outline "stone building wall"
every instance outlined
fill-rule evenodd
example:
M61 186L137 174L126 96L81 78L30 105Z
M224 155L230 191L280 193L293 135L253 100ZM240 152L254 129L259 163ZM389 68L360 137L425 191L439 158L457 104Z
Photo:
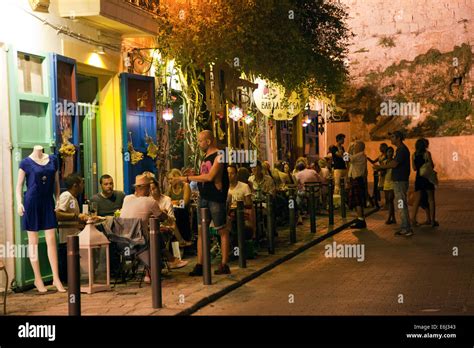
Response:
M351 75L351 87L346 90L341 102L350 115L353 137L369 140L381 140L387 132L396 129L404 129L409 137L428 137L466 135L474 134L473 112L474 90L474 70L472 69L474 36L473 26L474 0L455 0L451 1L427 0L414 1L410 0L393 1L383 0L340 0L348 8L349 18L348 24L355 36L352 40L348 62ZM381 111L382 102L390 107L392 102L400 103L400 111L397 107L387 114ZM410 106L419 111L413 113Z
M404 130L408 137L407 143L413 151L415 139L422 136L430 139L430 147L440 172L440 179L457 180L474 179L474 161L467 150L474 147L474 80L473 57L474 35L474 0L338 0L346 6L349 14L348 25L355 36L350 47L348 64L351 78L350 86L340 100L351 119L351 138L366 140L368 154L375 156L379 145L383 141L390 143L386 137L388 132L398 129ZM382 106L388 102L413 104L420 106L419 112L382 114ZM453 161L453 152L457 160Z
M350 50L350 71L357 84L363 83L364 78L369 72L382 71L394 63L398 63L403 60L411 61L433 48L443 52L453 51L454 46L460 46L464 43L474 44L474 0L468 0L340 0L347 7L350 18L348 23L351 30L356 36L353 40ZM471 82L474 76L471 70Z

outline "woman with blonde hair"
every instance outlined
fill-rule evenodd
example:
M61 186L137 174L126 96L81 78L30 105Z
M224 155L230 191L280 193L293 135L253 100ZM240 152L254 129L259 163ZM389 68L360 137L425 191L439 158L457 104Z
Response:
M191 240L191 231L190 216L189 207L191 199L191 189L189 184L181 182L175 180L171 180L172 178L179 177L183 176L182 172L178 169L174 168L168 173L167 178L169 185L166 194L171 198L175 211L177 226L182 235L184 239Z

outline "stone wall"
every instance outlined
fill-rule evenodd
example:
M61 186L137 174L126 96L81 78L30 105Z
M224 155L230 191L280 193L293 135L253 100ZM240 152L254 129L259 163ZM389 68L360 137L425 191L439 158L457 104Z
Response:
M355 35L352 41L348 60L351 82L338 102L350 115L352 126L351 133L355 137L367 140L382 140L387 132L397 129L404 129L409 137L430 137L474 134L474 78L472 45L474 40L473 19L474 1L470 0L442 1L432 0L413 1L403 0L396 2L385 0L341 0L347 7L350 17L348 24ZM383 112L382 104L396 107L388 112Z
M455 45L460 46L464 43L474 44L474 0L401 0L397 1L385 0L341 0L340 2L347 6L350 18L348 23L351 30L356 36L353 40L350 49L350 71L355 83L361 85L364 81L364 76L373 71L382 71L393 64L405 60L410 61L434 48L442 52L452 51ZM470 76L471 82L474 77L474 72L471 71Z
M384 141L388 143L387 132L398 129L404 130L409 138L406 142L412 151L417 138L422 136L430 139L430 148L441 180L474 180L474 135L474 77L473 60L474 30L474 0L340 0L347 8L349 15L348 25L355 35L350 46L348 61L351 78L350 86L341 100L351 119L351 138L366 140L368 156L376 157L379 144ZM421 106L420 115L382 115L381 109L382 103L391 100L399 103L412 102Z

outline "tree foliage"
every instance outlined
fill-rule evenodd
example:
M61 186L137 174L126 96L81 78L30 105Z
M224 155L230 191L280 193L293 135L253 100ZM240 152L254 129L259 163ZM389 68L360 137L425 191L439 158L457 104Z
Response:
M318 92L333 93L340 89L347 73L344 63L347 44L350 33L345 23L347 15L339 3L320 0L163 0L160 5L158 42L161 50L167 55L176 59L179 65L185 69L190 65L200 70L210 63L218 63L226 62L238 70L256 75L282 84L288 91L305 87L312 93Z

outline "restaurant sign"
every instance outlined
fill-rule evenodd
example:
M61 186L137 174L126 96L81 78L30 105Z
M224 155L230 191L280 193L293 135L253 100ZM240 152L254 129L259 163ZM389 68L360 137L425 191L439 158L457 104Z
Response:
M276 120L289 120L301 112L304 105L299 95L294 91L287 95L283 86L258 78L254 81L258 86L258 88L254 90L253 95L257 108L261 113L268 117L271 117Z

